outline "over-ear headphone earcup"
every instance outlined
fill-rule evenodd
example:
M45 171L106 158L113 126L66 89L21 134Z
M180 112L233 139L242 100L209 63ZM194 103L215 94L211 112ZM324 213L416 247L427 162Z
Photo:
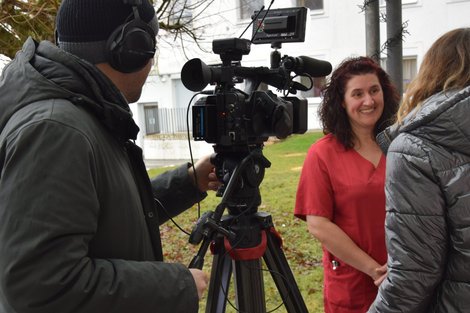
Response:
M108 60L109 64L115 69L121 72L128 73L135 72L143 68L154 55L156 42L153 30L146 24L138 20L134 20L119 27L112 33L107 42Z

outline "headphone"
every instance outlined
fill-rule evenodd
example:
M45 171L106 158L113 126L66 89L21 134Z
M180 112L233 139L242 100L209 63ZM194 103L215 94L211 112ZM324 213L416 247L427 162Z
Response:
M154 30L139 17L138 6L142 4L141 0L123 0L124 4L128 4L132 5L133 13L133 19L121 25L114 30L108 39L106 47L108 62L115 69L124 73L130 73L138 71L147 65L148 61L154 57L156 50L156 36Z

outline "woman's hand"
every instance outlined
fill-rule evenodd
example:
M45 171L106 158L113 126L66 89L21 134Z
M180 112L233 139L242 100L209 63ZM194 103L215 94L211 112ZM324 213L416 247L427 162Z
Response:
M384 281L387 276L387 265L386 263L380 267L375 269L376 274L374 278L373 276L374 282L374 284L378 287Z

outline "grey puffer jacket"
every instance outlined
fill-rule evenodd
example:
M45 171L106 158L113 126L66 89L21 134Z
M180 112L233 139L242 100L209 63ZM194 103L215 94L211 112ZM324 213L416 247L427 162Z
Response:
M159 234L159 224L180 213L205 196L194 186L185 165L150 182L143 163L141 150L131 142L138 130L133 120L126 100L112 82L95 67L61 50L49 42L38 43L29 38L13 61L5 68L0 80L0 313L155 313L159 312L188 313L198 311L198 295L192 276L186 265L162 262L162 249ZM155 205L154 197L158 198L167 211Z
M383 149L387 150L386 195L386 235L388 255L388 277L380 286L378 296L368 312L420 312L424 313L441 312L470 312L470 86L459 92L439 93L426 100L416 112L409 115L402 126L393 126L380 134L378 138Z

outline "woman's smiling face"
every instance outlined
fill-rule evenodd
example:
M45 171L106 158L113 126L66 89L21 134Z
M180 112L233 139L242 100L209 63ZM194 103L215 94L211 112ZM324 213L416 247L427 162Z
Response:
M383 92L377 75L372 73L371 73L352 76L348 81L347 80L343 102L343 106L347 113L353 132L355 132L360 129L367 129L373 132L376 124L383 112L384 104Z

